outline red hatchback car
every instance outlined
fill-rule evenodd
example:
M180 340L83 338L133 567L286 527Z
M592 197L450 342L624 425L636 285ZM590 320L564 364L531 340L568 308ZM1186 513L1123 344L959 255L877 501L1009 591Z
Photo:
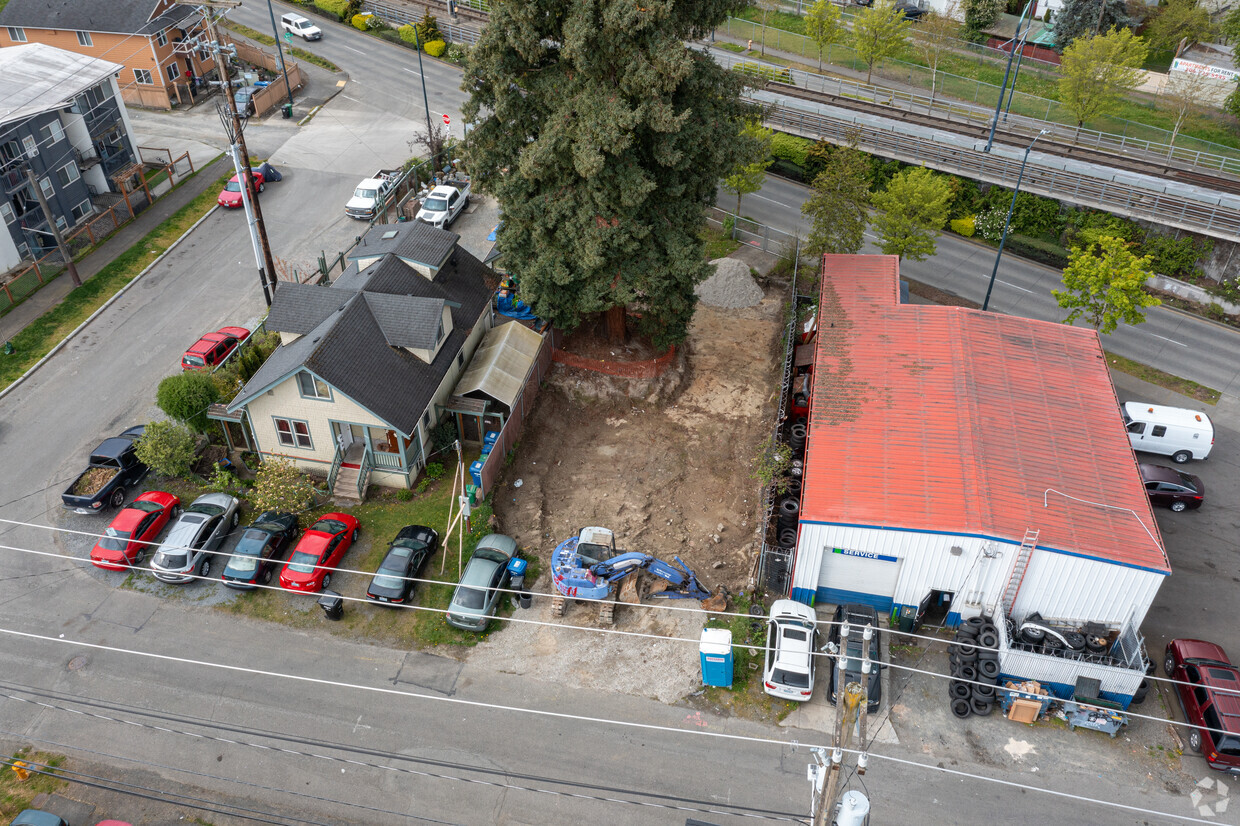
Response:
M1231 664L1224 650L1214 643L1191 639L1179 639L1170 641L1165 651L1164 670L1167 676L1177 681L1175 688L1187 721L1192 726L1187 737L1189 748L1203 754L1211 768L1240 775L1240 670Z
M226 208L239 208L243 207L242 194L243 184L238 175L234 175L225 185L217 199L219 205ZM263 174L257 170L252 170L252 175L256 192L262 192L266 186Z
M281 587L290 590L304 592L316 592L329 585L332 571L343 557L359 533L359 521L352 516L342 513L328 513L323 516L304 533L279 577Z
M137 564L149 549L155 546L157 537L169 520L180 513L180 499L175 495L160 491L150 491L140 495L116 515L105 531L105 537L101 538L91 550L90 559L96 567L111 570L125 570Z
M221 363L243 342L250 336L251 331L245 328L231 326L222 328L216 332L206 334L187 350L183 356L181 364L183 370L213 369Z

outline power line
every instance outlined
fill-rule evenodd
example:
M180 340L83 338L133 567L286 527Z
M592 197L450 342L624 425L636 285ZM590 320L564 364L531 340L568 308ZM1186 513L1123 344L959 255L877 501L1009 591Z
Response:
M231 672L270 677L303 683L358 690L385 695L426 700L468 707L523 714L552 719L731 741L787 747L788 743L781 740L697 729L684 729L629 720L620 720L451 697L437 696L391 688L350 683L297 674L290 674L224 663L214 662L62 638L57 638L0 627L0 635L136 656L158 661L205 667ZM1147 815L1170 818L1187 822L1207 824L1211 821L1022 784L878 753L868 753L873 758L905 766L937 771L967 779L987 781L1008 787L1043 793L1064 799L1115 808ZM867 754L860 749L844 749L847 753L856 755Z

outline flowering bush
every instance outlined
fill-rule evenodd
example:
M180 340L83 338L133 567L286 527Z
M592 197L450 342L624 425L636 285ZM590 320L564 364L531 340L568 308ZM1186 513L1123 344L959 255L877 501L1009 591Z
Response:
M288 460L280 458L264 460L257 472L254 486L249 497L250 502L255 509L260 512L271 510L290 512L296 512L304 509L312 503L313 487L308 477Z
M1007 210L995 208L987 211L976 216L974 224L976 234L989 241L998 241L1002 235L1007 216Z
M446 56L447 60L457 64L463 63L468 54L468 49L464 44L456 43L452 43L448 45Z
M354 15L351 20L351 23L354 28L365 31L369 28L369 19L373 16L368 13L360 13Z

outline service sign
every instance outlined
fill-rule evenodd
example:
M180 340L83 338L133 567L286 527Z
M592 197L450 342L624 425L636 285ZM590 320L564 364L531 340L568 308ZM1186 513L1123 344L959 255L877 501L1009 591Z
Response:
M852 549L833 548L831 553L859 558L890 562L899 562L899 557L880 554L876 552Z

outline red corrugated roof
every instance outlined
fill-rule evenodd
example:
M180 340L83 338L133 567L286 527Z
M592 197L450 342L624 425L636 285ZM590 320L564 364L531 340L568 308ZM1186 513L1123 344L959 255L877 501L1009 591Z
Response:
M1020 541L1027 528L1040 531L1037 545L1168 573L1169 564L1127 437L1097 334L1092 330L964 308L898 303L898 259L890 256L827 256L824 263L801 520L892 527L992 536ZM1079 502L1051 493L1043 504L1048 487L1086 501Z

